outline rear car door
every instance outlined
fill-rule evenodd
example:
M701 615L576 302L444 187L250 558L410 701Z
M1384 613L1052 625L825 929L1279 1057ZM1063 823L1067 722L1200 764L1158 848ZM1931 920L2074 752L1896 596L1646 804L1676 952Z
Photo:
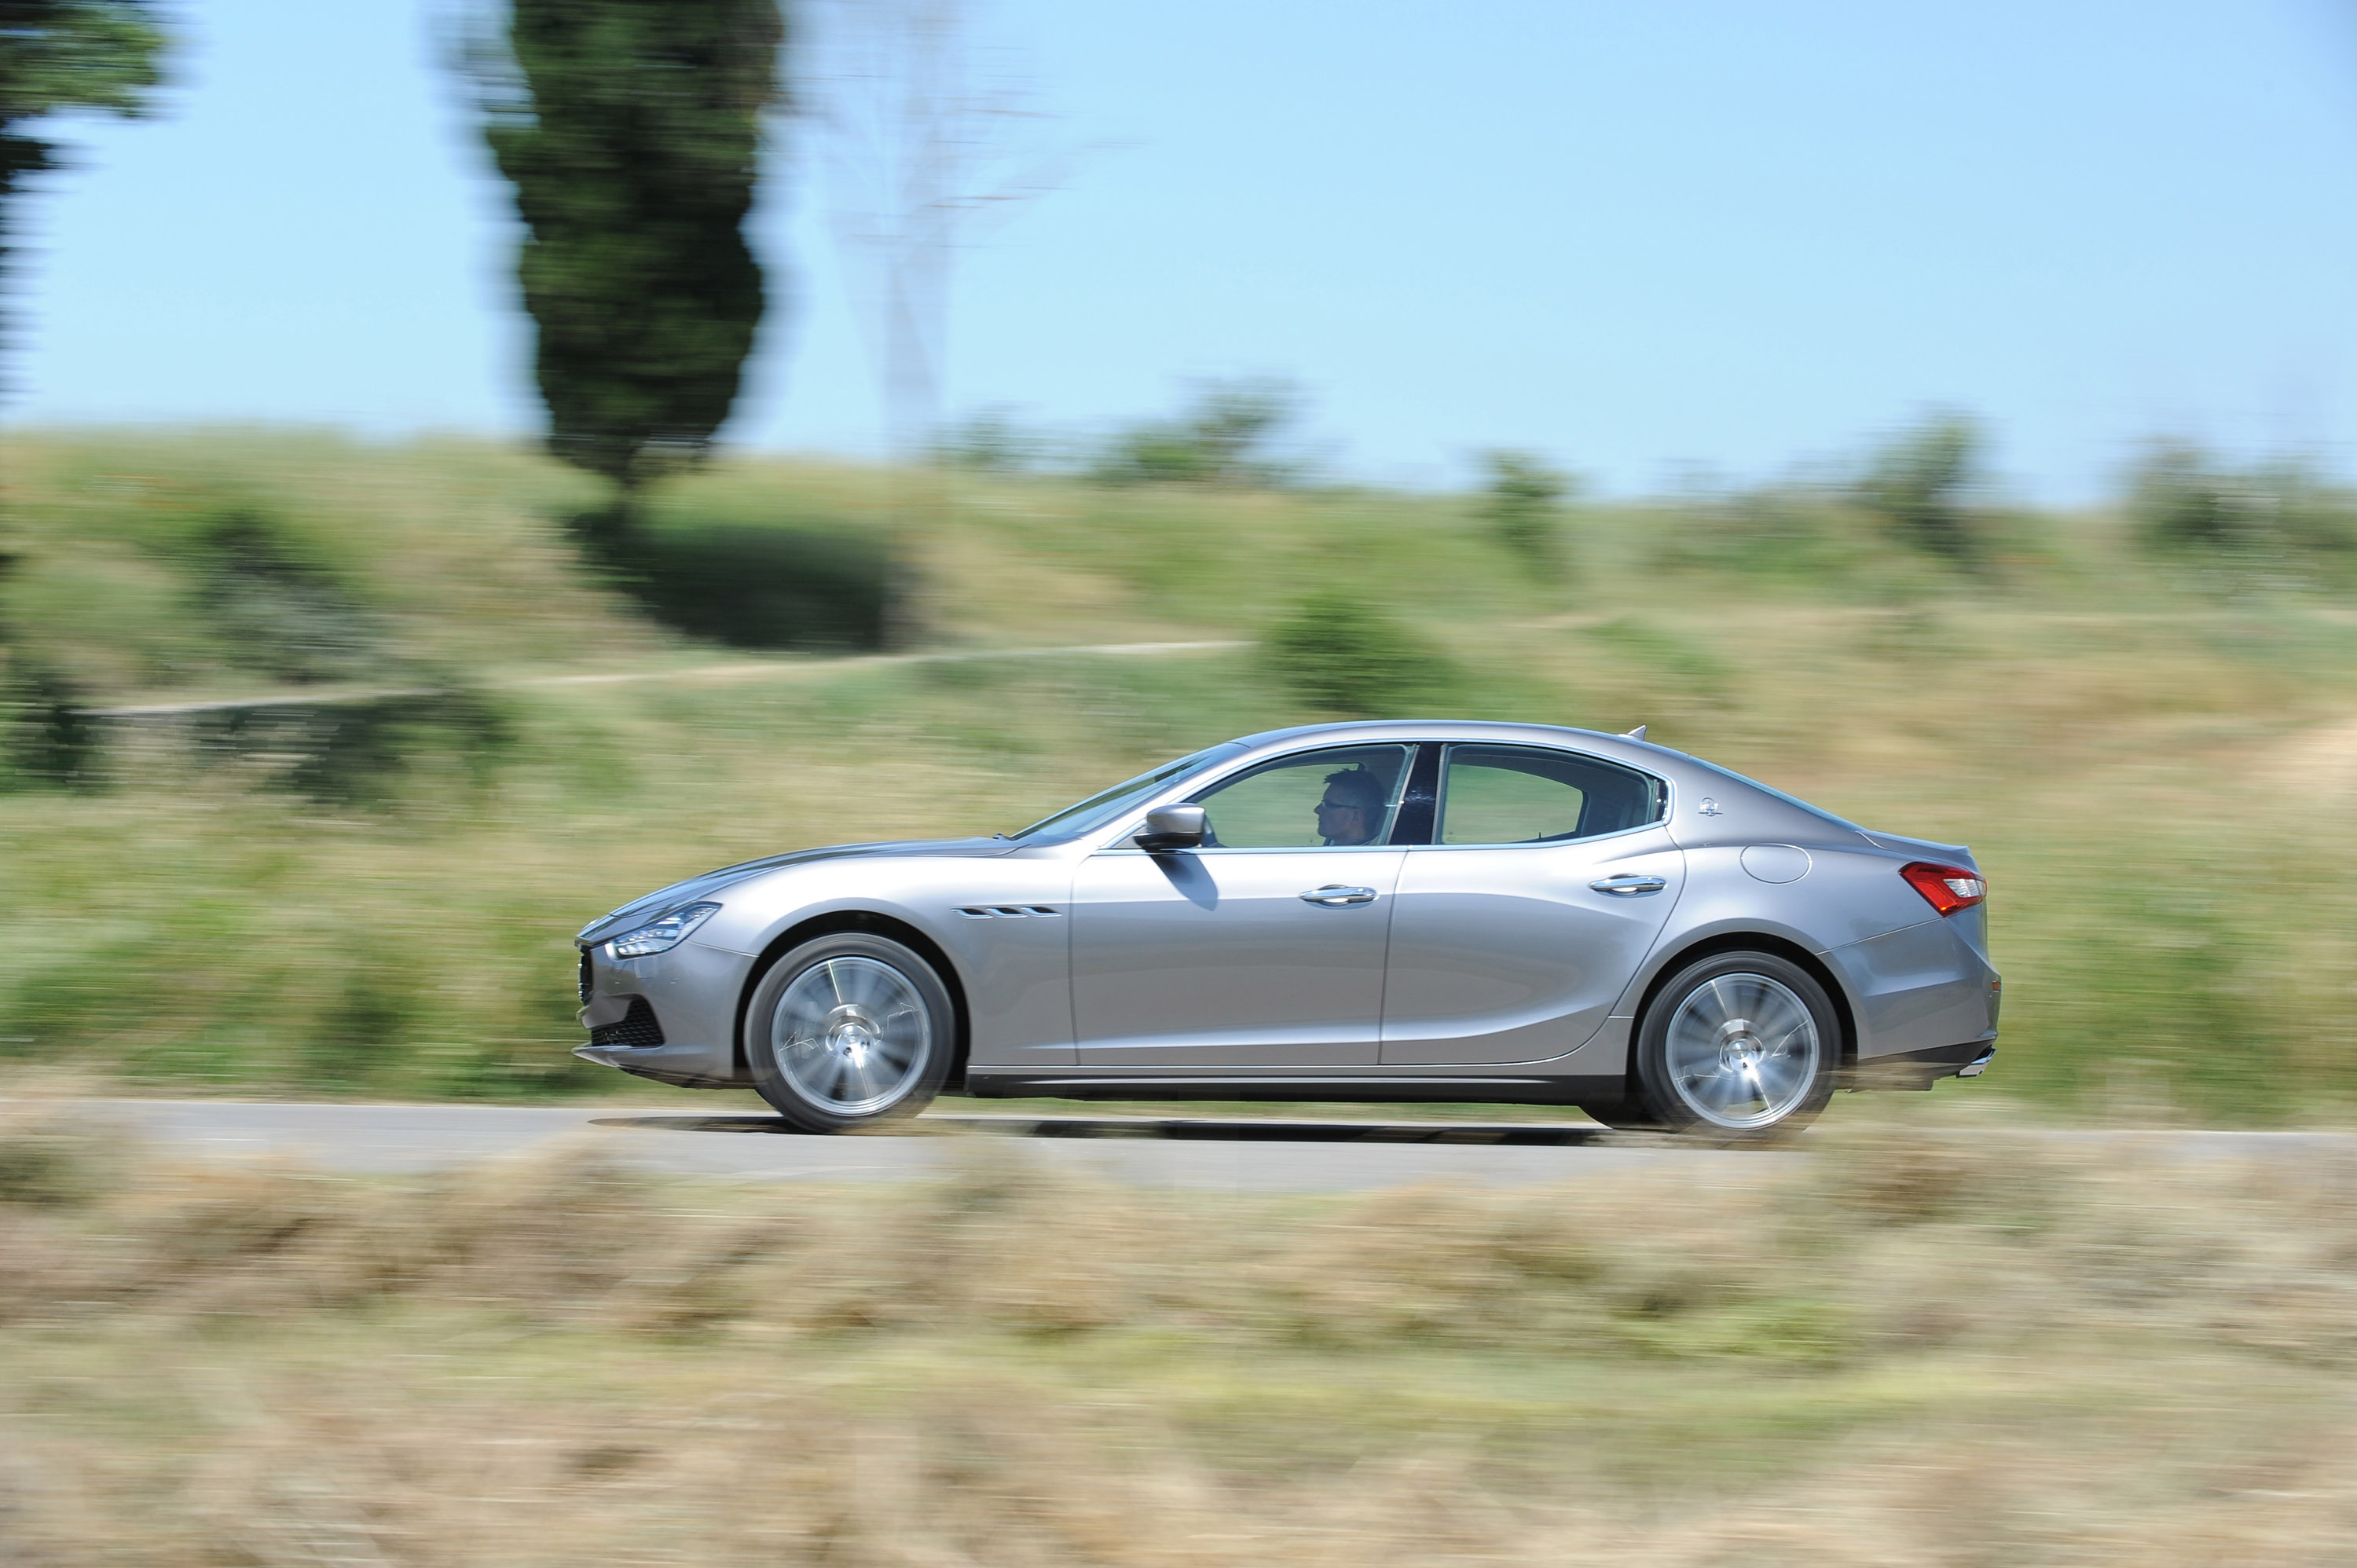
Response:
M1297 752L1234 773L1197 793L1211 831L1200 849L1149 854L1123 842L1095 852L1078 866L1071 906L1072 997L1081 1063L1098 1066L1306 1067L1375 1064L1378 1055L1386 943L1403 851L1386 843L1409 770L1410 746L1387 744Z
M1636 769L1559 748L1485 743L1448 743L1440 760L1438 817L1430 843L1405 850L1393 913L1380 1059L1384 1065L1525 1063L1563 1057L1597 1033L1662 929L1683 885L1684 859L1664 828L1666 784Z

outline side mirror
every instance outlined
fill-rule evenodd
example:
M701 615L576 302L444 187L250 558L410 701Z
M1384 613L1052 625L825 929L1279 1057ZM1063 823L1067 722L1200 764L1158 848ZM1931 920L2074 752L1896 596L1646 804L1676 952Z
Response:
M1157 808L1147 814L1143 829L1135 835L1133 842L1146 850L1157 852L1193 848L1201 844L1208 832L1206 809L1195 803L1178 803Z

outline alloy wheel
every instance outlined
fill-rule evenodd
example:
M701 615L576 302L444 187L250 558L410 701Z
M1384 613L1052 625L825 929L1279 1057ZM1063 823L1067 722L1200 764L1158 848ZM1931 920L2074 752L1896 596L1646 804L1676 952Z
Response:
M891 965L875 958L856 955L826 958L802 972L788 986L772 1015L771 1050L780 1073L814 1107L835 1117L863 1117L882 1111L902 1097L923 1071L932 1050L931 1023L922 996L914 981Z
M1812 1010L1792 989L1770 976L1751 972L1717 975L1696 986L1680 1004L1668 1023L1663 1054L1669 1079L1681 1102L1703 1121L1728 1130L1756 1130L1775 1124L1807 1101L1819 1073L1822 1043Z

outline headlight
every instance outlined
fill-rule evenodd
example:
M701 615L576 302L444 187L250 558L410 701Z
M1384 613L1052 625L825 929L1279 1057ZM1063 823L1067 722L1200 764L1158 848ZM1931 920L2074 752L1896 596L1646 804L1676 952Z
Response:
M694 903L675 910L652 922L611 939L608 945L611 955L619 960L663 953L677 945L721 908L718 903Z

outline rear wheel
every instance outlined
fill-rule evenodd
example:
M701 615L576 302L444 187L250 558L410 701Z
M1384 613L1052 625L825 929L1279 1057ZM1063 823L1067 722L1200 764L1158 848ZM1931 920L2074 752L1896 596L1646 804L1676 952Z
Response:
M1645 1111L1669 1129L1725 1142L1766 1142L1805 1126L1829 1101L1840 1060L1841 1034L1831 1001L1817 979L1787 959L1762 951L1735 951L1710 955L1682 969L1658 992L1639 1029L1637 1062Z
M758 1090L783 1118L807 1133L836 1133L918 1112L936 1095L946 1078L954 1039L953 1012L947 990L931 965L911 949L887 939L855 932L815 939L781 957L759 981L746 1014L746 1052Z

